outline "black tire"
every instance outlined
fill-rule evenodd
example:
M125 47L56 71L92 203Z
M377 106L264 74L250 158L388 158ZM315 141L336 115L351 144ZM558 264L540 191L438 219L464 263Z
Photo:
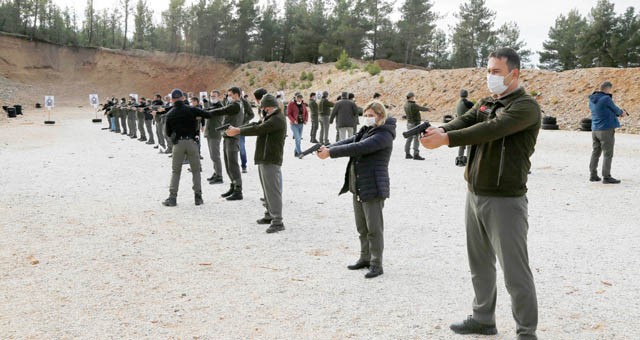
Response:
M44 124L48 125L52 125L55 124L55 121L44 121Z
M542 123L545 124L553 125L557 123L557 121L555 117L549 116L544 116L542 120Z
M591 126L592 122L592 119L589 118L585 118L580 121L581 126L582 125L587 125Z
M590 118L587 122L584 118L581 122L580 126L580 130L585 131L591 131L591 126L592 126Z
M447 123L453 120L453 116L451 115L444 115L443 120L444 123Z
M92 122L95 123L101 123L102 121L102 119L92 119Z
M559 130L559 126L556 124L542 124L541 129L546 130Z

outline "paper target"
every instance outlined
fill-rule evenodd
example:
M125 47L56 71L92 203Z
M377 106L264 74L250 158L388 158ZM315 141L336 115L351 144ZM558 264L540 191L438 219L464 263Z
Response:
M44 100L46 109L47 108L50 109L54 107L54 96L45 96L45 100Z
M99 104L99 99L98 94L90 94L89 97L90 104L94 106L98 106Z

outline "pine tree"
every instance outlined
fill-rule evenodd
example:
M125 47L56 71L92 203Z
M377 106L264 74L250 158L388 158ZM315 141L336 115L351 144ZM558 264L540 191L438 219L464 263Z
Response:
M614 10L614 4L606 0L599 0L596 6L591 9L589 17L589 25L585 32L580 38L579 50L580 58L580 64L584 67L596 66L597 67L615 67L617 64L614 59L614 47L611 45L615 35L616 18Z
M523 63L528 62L532 53L531 50L526 49L526 43L520 39L520 30L516 22L508 22L500 26L496 32L496 44L494 48L506 47L514 49L519 55Z
M373 60L378 59L378 49L380 45L380 32L383 26L384 27L390 22L388 18L393 9L390 2L387 0L364 0L360 2L360 8L362 8L366 25L365 26L369 52Z
M430 47L429 44L433 36L433 31L435 27L434 21L437 19L437 15L431 10L433 6L430 0L406 0L400 11L402 14L402 19L398 22L398 26L403 44L404 64L417 64L422 62Z
M123 9L124 21L124 30L122 48L124 50L125 50L127 46L128 37L127 39L129 17L131 10L131 0L120 0L120 4Z
M150 39L152 34L153 28L153 23L152 21L153 13L148 6L146 0L138 0L135 11L134 16L134 27L135 29L133 37L133 48L142 49L147 49L151 47L151 43Z
M452 38L453 51L452 58L452 63L454 67L482 67L486 66L488 56L495 45L496 34L493 30L495 17L495 12L486 7L485 0L471 0L460 5L460 11L456 15L459 21L454 28L454 32Z
M636 67L640 66L640 19L639 15L635 13L634 7L628 7L624 13L616 19L615 34L612 42L613 46L613 55L618 67Z
M573 69L579 66L578 43L579 39L584 33L587 28L587 23L585 18L583 18L577 10L572 10L566 16L562 14L556 19L555 24L549 31L549 39L543 42L543 51L539 52L541 65L542 68L551 69L558 71Z
M237 18L235 28L236 35L235 36L235 42L237 45L237 52L238 54L236 60L241 63L247 62L250 58L250 54L253 43L253 39L256 33L255 31L259 17L257 17L257 0L239 0L236 5Z

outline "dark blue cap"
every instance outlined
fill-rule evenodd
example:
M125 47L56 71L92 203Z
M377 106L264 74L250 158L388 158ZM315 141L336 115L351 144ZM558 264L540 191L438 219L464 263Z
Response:
M183 97L184 96L182 91L179 89L173 89L171 93L171 98L174 99L179 99Z

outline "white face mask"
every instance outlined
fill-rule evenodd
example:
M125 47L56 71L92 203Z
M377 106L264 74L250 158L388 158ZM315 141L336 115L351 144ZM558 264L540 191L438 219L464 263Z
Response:
M296 101L297 105L301 105L302 103L302 101L297 101L297 103Z
M212 98L211 101L211 103L215 104L219 102L220 101L216 98Z
M363 125L366 126L370 127L375 126L376 122L376 118L374 117L365 117L364 120Z
M505 85L504 82L505 77L491 74L487 74L487 84L489 89L491 93L498 95L502 94L506 91L511 83L509 83L509 85Z

